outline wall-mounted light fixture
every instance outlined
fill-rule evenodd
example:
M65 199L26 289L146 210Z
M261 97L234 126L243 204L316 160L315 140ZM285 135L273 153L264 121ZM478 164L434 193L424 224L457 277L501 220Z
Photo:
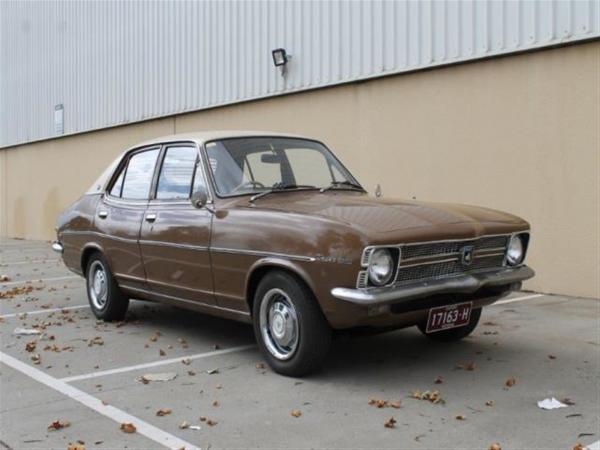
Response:
M276 67L280 67L286 65L288 61L289 57L286 52L287 51L283 48L280 48L272 50L272 55L274 64Z

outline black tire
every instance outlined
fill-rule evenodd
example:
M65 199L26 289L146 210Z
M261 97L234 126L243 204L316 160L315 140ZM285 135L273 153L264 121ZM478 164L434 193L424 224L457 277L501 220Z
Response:
M97 252L90 256L86 270L86 289L90 306L93 313L97 318L106 321L119 321L124 319L129 305L129 299L121 291L114 277L104 256L101 253ZM104 277L104 282L98 281L99 285L103 285L103 288L96 288L94 283L97 275L100 278ZM102 271L103 275L99 274L98 271Z
M307 286L292 275L282 271L271 271L260 282L255 293L253 305L253 319L255 336L259 347L265 359L271 368L277 373L288 376L299 377L315 372L321 368L330 348L332 331L320 308L319 304L311 291ZM279 318L284 324L281 329L298 331L292 335L297 336L288 347L276 343L277 313L281 313ZM262 317L270 317L267 321L261 319L261 308L268 313ZM275 352L285 355L285 359L276 356L271 349L275 347ZM282 319L286 313L294 319ZM277 305L286 309L282 313L278 310ZM288 323L293 323L292 328L285 327ZM277 311L271 316L269 311Z
M463 339L472 333L477 326L481 316L482 308L472 309L469 323L466 325L461 327L430 333L426 333L426 323L419 324L418 327L421 332L427 337L438 342L454 342Z

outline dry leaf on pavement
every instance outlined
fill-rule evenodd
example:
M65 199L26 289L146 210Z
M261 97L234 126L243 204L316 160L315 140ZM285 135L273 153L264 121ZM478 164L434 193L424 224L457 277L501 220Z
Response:
M255 367L257 368L255 369L263 369L265 368L265 364L261 362L257 363L256 363Z
M466 420L466 417L463 415L458 415L454 418L457 420L462 421Z
M392 416L389 420L384 423L384 427L387 428L395 428L397 422Z
M439 376L435 379L434 384L443 384L443 378L440 376Z
M120 428L123 432L131 434L136 432L136 428L133 424L128 422L124 422L123 424L122 422Z
M33 352L36 348L37 342L35 341L29 341L31 342L27 342L25 348L27 352Z
M511 387L515 385L516 383L516 379L513 377L511 377L506 380L505 385L507 387Z
M577 443L573 448L573 450L585 450L585 448L581 443Z
M220 404L218 400L214 400L212 403L213 408L214 407L216 407L220 406Z
M180 429L185 429L189 428L190 424L186 421L184 421L180 423L179 426Z
M494 406L494 401L492 400L488 400L490 401L486 401L485 405L490 407Z
M417 390L412 393L412 397L417 399L430 401L430 402L435 404L442 403L446 403L441 396L441 394L438 390L432 391L423 391Z
M496 443L492 444L489 448L489 450L502 450L500 445L499 443Z
M190 365L192 361L190 358L186 358L181 361L184 365Z
M47 427L48 431L50 431L59 430L70 426L71 425L69 421L65 421L57 420L53 422Z
M172 413L172 410L168 408L162 408L157 411L156 412L156 416L158 416L160 417L168 415Z
M475 370L476 366L474 362L469 362L471 363L462 364L458 364L454 367L457 369L471 371Z
M87 450L83 441L79 441L75 443L69 443L67 449L68 450Z
M292 416L297 418L301 416L302 414L303 413L299 410L295 409L296 410L292 410L291 415Z
M212 427L218 424L219 423L213 420L209 419L206 421L207 425L208 425Z

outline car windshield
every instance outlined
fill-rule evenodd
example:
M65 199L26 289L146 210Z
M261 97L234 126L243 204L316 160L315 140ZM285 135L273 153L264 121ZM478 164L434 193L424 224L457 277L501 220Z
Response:
M218 140L206 144L209 164L214 177L217 193L221 196L229 196L259 193L269 191L280 191L298 189L361 189L359 184L324 145L314 141L294 138L254 137Z

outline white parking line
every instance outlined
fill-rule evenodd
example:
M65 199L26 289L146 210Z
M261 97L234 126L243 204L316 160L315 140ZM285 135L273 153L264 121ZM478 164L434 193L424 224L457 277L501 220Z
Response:
M8 366L53 389L112 420L118 423L130 422L136 427L137 433L148 438L161 445L174 449L179 449L185 447L186 450L200 450L197 446L191 444L113 406L103 404L101 400L86 393L76 388L6 354L0 352L0 361Z
M59 308L44 309L31 311L28 312L26 311L15 313L0 315L0 318L3 319L19 316L24 314L28 316L33 315L43 314L55 312L59 312L65 310L72 310L86 308L90 305L86 304L82 305L71 306Z
M243 346L233 347L228 349L218 350L210 352L196 354L187 356L184 356L135 365L100 371L79 375L61 378L60 381L68 383L70 382L93 378L116 374L144 369L181 362L181 361L186 359L193 360L246 350L255 347L254 345L245 345Z
M2 288L13 285L26 284L40 283L58 281L68 280L73 279L78 279L82 277L75 275L70 276L56 277L41 279L25 280L6 282L0 283L0 288Z
M493 304L496 305L507 304L509 303L518 302L535 298L542 297L545 295L543 294L534 294L530 295L520 297L512 298L511 298L504 300L499 301Z
M6 262L0 263L0 267L3 267L17 265L29 264L40 263L44 263L57 262L61 260L59 259L38 259L34 260L19 261L13 262Z
M586 449L591 450L600 450L600 441L599 441L592 443L585 447Z

